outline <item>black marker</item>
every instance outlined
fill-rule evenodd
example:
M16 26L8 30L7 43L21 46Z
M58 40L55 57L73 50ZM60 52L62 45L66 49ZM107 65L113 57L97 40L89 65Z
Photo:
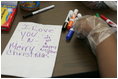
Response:
M55 7L55 5L51 5L51 6L46 7L42 9L32 12L22 17L25 18L26 18L34 15L42 12L50 9Z

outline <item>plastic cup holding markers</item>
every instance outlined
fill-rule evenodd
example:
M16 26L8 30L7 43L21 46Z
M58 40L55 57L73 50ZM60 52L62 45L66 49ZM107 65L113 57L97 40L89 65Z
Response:
M40 1L20 1L20 8L24 10L25 11L34 11L38 9L39 9L40 3Z

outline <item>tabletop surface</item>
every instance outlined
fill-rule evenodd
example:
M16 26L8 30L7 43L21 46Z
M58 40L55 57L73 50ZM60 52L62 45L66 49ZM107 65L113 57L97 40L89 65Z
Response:
M92 10L84 6L81 2L81 1L46 1L41 1L40 8L42 8L46 7L50 5L55 5L55 8L50 10L33 16L26 19L24 19L21 17L27 13L29 13L20 9L19 5L18 8L18 10L15 18L11 28L9 32L1 32L1 52L3 52L3 51L11 37L16 27L19 22L33 22L43 24L59 25L63 25L65 19L69 10L71 9L73 10L77 8L82 15L95 15L97 13L103 14L110 19L116 23L117 21L117 12L113 11L109 9L97 10ZM66 75L79 73L86 72L94 71L98 70L96 57L93 54L91 50L87 40L81 40L77 39L76 34L74 34L74 35L70 42L67 42L65 39L65 37L67 33L67 30L66 32L62 32L61 35L59 46L58 50L57 55L56 61L53 73L53 77ZM4 77L11 77L9 76L1 76Z

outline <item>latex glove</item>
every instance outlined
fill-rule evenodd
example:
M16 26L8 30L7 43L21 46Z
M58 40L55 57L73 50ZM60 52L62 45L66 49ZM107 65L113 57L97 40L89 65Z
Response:
M87 16L84 16L77 20L74 26L75 26L75 31L77 34L80 33L84 36L88 38L90 45L95 55L96 46L98 45L111 35L111 34L115 32L116 31L112 30L112 28L108 26L108 25L105 21L98 17L89 15L85 15Z

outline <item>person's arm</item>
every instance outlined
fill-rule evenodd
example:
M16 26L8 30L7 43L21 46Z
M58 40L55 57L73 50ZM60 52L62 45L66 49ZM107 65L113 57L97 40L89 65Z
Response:
M108 26L108 24L100 18L96 17L97 16L93 16L87 15L89 16L84 16L77 21L76 20L75 27L75 32L83 34L83 36L87 37L87 39L88 39L92 50L97 59L100 75L102 77L113 77L113 78L117 77L117 44L116 40L117 41L114 34L115 30L112 30L112 28Z
M111 77L113 77L111 78L116 77L117 77L117 44L116 39L114 34L113 34L107 38L101 43L96 47L96 54L98 62L99 69L101 77L108 77L106 78Z

